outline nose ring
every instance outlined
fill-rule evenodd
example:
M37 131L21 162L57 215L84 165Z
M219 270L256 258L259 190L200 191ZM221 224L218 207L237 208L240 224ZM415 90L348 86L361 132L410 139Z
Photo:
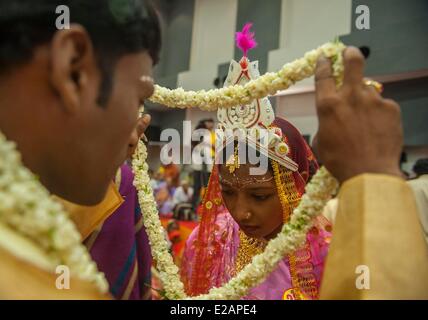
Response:
M249 213L248 211L246 217L248 219L250 219L251 215L250 211Z

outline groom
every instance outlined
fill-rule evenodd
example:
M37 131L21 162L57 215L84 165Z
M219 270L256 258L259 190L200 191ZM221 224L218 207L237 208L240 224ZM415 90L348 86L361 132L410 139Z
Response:
M135 146L139 136L149 124L150 117L146 116L138 122L138 110L143 101L153 94L154 87L151 78L153 65L157 63L160 50L160 26L154 9L144 1L84 0L40 0L0 1L0 22L2 37L0 44L0 131L10 140L16 142L25 166L37 175L44 186L53 194L74 203L85 205L93 205L102 201L119 167L127 157L129 150ZM49 298L99 298L87 283L75 283L70 287L75 290L55 290L55 274L46 273L21 257L28 257L29 247L20 246L9 237L2 236L18 246L13 249L0 243L0 298L26 297ZM59 4L69 6L71 23L69 29L59 30L55 29L55 9Z
M152 7L145 5L145 1L127 1L122 9L112 1L97 0L93 1L77 0L61 1L62 5L70 6L71 25L69 29L55 30L55 9L59 2L52 0L34 1L22 0L10 2L2 1L0 5L0 20L3 39L0 46L0 129L8 139L16 142L25 165L40 177L41 182L53 193L73 202L88 205L96 204L103 199L110 181L126 158L129 144L135 144L138 108L153 92L154 88L150 79L153 65L157 63L160 49L160 33L158 20Z

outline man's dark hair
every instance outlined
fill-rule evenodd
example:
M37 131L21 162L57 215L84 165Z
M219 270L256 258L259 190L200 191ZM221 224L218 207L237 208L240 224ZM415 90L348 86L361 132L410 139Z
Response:
M31 59L36 46L48 43L56 31L56 19L61 15L55 12L58 5L67 5L70 12L70 23L76 23L82 25L90 35L94 48L98 64L101 70L103 77L98 104L106 105L111 89L113 80L112 75L115 64L122 55L142 51L148 51L155 65L158 61L161 43L161 35L159 19L152 5L146 0L12 0L0 0L0 73L6 73L16 66L24 64Z
M417 176L428 174L428 158L423 158L417 160L413 167L413 170Z

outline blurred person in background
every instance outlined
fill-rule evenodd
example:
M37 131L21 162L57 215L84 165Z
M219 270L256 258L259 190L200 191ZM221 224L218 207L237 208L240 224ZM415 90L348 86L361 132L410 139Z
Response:
M428 245L428 158L424 158L416 161L415 165L413 166L413 170L416 175L416 178L408 181L408 183L412 189L414 193L418 208L421 223L427 243Z

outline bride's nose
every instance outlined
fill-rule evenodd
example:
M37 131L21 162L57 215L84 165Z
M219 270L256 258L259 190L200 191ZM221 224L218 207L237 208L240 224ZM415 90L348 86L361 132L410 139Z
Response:
M250 219L251 213L250 215L251 209L248 205L248 201L245 200L245 196L241 194L238 194L237 201L235 205L235 217L238 223L247 221Z

